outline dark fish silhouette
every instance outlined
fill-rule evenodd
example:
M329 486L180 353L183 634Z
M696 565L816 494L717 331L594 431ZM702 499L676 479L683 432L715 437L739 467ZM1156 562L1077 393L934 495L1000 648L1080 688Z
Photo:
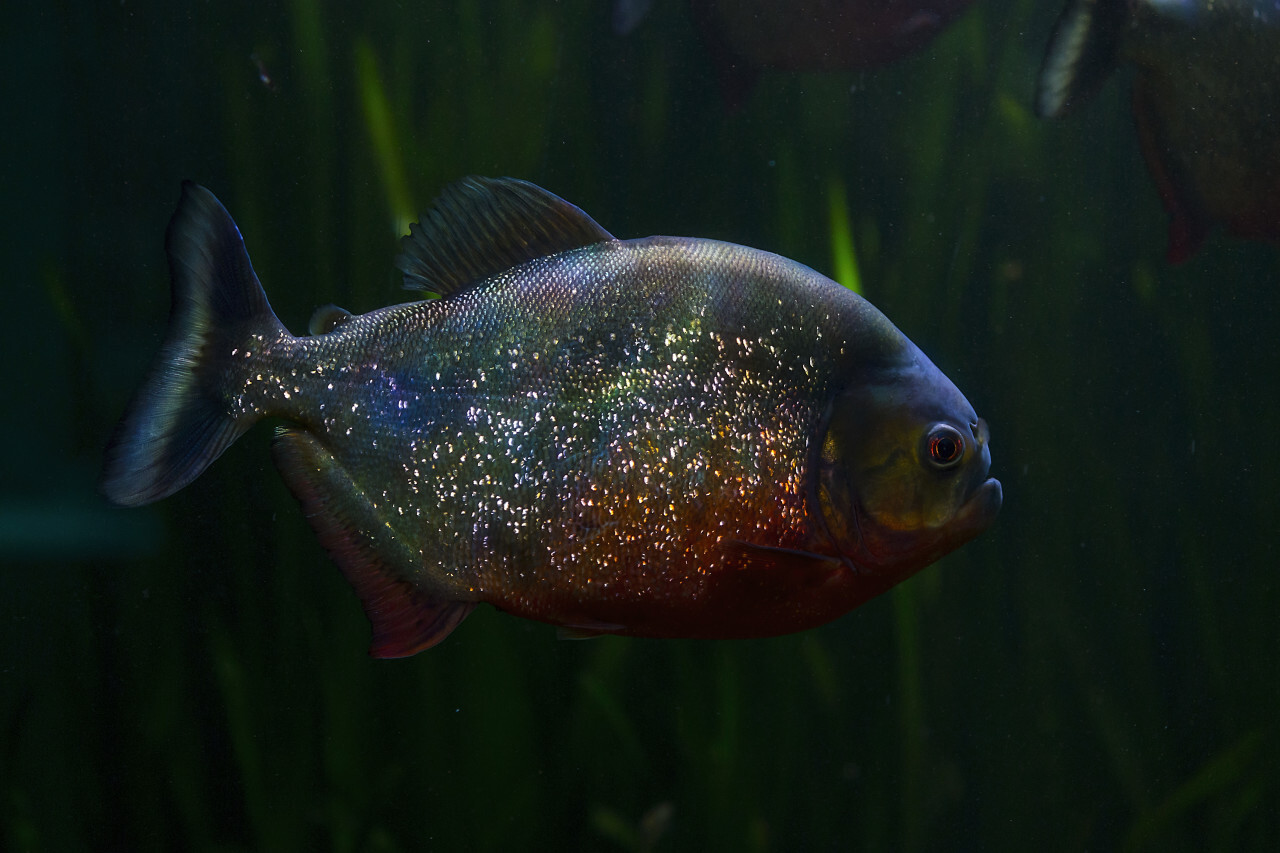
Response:
M725 100L736 107L746 97L760 69L792 71L837 71L865 69L887 64L927 44L968 7L973 0L692 0L693 15L716 66Z
M1041 116L1059 116L1094 94L1119 63L1134 64L1133 107L1143 155L1170 218L1168 260L1176 264L1194 255L1215 223L1222 223L1238 237L1280 243L1280 4L1274 0L1069 0L1052 35L1038 85L1037 110Z
M450 188L406 239L400 262L407 284L441 296L354 316L334 307L320 309L309 337L293 337L273 315L232 219L209 191L187 183L167 237L175 304L159 359L109 446L103 490L117 504L136 505L163 498L191 481L249 426L264 415L288 420L273 444L275 462L328 550L357 591L374 628L374 656L408 655L442 640L480 601L577 632L676 637L752 637L799 630L829 621L981 533L998 513L1002 489L988 473L987 428L953 384L872 305L810 269L772 254L714 241L663 237L618 242L578 208L524 181L470 178Z

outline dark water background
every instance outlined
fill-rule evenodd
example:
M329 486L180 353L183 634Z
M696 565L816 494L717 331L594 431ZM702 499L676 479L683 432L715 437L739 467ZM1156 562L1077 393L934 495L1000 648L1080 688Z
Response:
M1132 850L1275 850L1279 836L1277 573L1280 568L1280 254L1218 235L1186 266L1164 264L1165 216L1139 156L1123 74L1077 117L1047 125L1029 114L1033 82L1057 3L983 0L924 52L867 74L766 74L742 111L726 111L684 2L660 0L634 34L615 35L606 2L14 3L0 32L5 396L0 532L0 847L13 850ZM995 529L897 589L823 629L760 642L558 641L552 628L480 609L442 646L406 661L370 661L366 619L269 463L267 426L256 427L189 489L147 510L112 510L93 491L103 443L159 344L169 304L163 234L184 177L213 188L237 219L277 313L296 332L327 301L361 312L405 299L392 265L397 222L466 173L523 176L575 202L621 238L661 233L721 238L776 251L830 273L841 237L855 243L865 292L955 380L991 424L994 472L1005 484L1005 507Z

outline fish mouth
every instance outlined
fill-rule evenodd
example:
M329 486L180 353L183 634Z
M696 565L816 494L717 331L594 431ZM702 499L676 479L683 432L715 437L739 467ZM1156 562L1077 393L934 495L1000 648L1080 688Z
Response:
M958 532L966 535L965 540L977 535L989 527L999 512L1003 502L1002 486L999 480L989 477L970 495L957 514L953 522Z
M956 545L962 544L982 532L993 523L1002 505L1003 497L1001 482L994 478L986 476L990 469L989 429L985 420L979 417L968 425L981 453L981 466L975 479L985 478L970 494L952 520L952 525L956 532Z
M1003 498L1001 482L994 478L987 478L973 491L946 525L922 541L918 531L890 532L879 529L866 517L862 507L853 515L858 538L857 553L848 555L849 562L874 574L889 574L904 577L932 563L975 538L991 526L999 512Z

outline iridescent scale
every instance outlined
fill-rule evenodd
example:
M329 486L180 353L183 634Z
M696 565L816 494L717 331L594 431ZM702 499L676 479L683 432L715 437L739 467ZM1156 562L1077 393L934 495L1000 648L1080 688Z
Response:
M596 245L528 263L447 299L400 306L354 318L330 334L301 339L266 361L276 372L248 384L240 404L292 419L310 430L335 456L376 509L384 529L368 532L407 545L420 562L413 569L427 590L471 600L585 601L595 598L698 598L705 578L724 561L724 540L788 548L813 548L814 531L806 515L806 469L816 428L831 391L831 358L817 358L833 328L823 279L777 256L710 241L659 239ZM808 306L793 297L797 277L816 291Z

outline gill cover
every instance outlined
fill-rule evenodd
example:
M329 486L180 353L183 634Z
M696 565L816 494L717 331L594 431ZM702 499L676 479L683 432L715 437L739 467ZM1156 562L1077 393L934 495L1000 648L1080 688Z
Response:
M858 567L877 572L909 572L923 567L977 535L992 522L1001 502L999 482L986 479L990 464L987 427L954 385L917 350L915 362L876 381L863 383L846 391L833 403L817 462L817 498L828 533L841 553Z

